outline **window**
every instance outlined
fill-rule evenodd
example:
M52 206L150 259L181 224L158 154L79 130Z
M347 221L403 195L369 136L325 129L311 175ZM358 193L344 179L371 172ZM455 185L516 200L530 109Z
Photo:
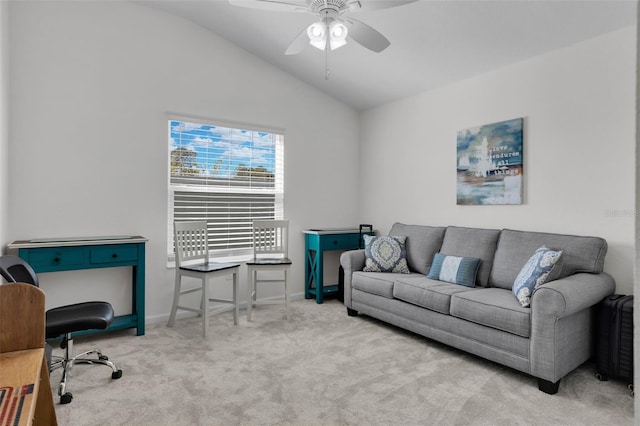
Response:
M246 129L195 120L170 119L169 124L169 189L168 257L170 261L174 260L173 221L207 220L208 225L209 249L213 255L222 257L248 255L252 253L252 221L259 219L282 219L283 212L283 132L264 131L260 129Z

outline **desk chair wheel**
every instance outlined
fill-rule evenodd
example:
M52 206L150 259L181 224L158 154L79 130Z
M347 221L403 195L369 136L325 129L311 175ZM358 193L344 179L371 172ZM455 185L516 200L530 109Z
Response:
M73 396L71 392L67 392L67 393L62 394L60 398L60 404L67 404L71 402L73 398Z
M123 373L121 369L118 370L112 373L112 379L118 379L122 377L122 373Z

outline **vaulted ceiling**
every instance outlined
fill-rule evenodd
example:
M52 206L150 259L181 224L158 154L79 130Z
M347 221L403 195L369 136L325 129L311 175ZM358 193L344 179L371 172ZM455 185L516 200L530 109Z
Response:
M140 3L190 20L358 110L363 110L481 74L612 31L637 24L636 0L477 0L473 1L451 0L421 0L398 7L373 11L362 11L352 15L385 35L391 42L390 47L380 53L375 53L351 41L345 46L327 53L307 45L299 55L287 56L283 53L294 38L318 17L311 14L279 12L251 9L231 5L225 0L192 1L176 0L141 1ZM325 69L329 69L329 78L325 80ZM377 0L360 0L364 3Z

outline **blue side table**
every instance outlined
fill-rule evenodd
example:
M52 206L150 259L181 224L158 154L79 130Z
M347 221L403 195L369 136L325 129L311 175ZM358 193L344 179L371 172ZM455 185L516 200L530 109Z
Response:
M315 297L317 304L323 303L325 296L338 294L338 285L324 285L323 274L324 269L323 258L323 252L333 250L348 250L357 249L365 244L359 242L361 235L359 229L346 228L348 229L314 229L302 231L305 235L305 298L308 299ZM362 235L375 235L372 231L362 233Z

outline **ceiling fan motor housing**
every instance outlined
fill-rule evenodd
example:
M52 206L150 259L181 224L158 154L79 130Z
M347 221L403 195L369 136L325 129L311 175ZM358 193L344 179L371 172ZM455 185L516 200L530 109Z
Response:
M330 13L332 12L338 15L346 11L350 10L354 10L359 8L359 2L351 0L312 0L309 6L308 10L313 13L321 13L323 14L328 12Z

